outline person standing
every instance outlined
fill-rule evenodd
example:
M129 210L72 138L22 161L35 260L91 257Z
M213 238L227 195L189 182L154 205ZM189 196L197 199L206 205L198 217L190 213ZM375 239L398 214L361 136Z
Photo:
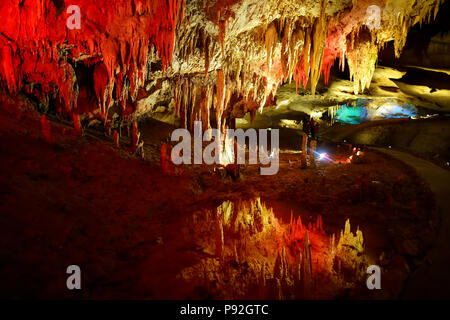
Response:
M317 140L318 135L319 131L319 126L318 122L315 122L315 123L313 127L313 138L311 139L316 140Z
M315 140L315 124L316 124L313 118L312 117L309 123L309 127L311 140Z
M303 121L303 132L307 134L308 136L310 132L310 121L309 121L305 118Z

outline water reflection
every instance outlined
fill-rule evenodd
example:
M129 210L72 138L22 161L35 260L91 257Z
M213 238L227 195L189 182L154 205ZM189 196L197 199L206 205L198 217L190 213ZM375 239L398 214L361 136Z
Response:
M364 99L360 99L352 104L345 104L341 106L335 107L334 114L334 121L344 124L359 124L363 122L395 118L404 118L417 117L418 111L414 105L407 103L400 103L393 101L384 102L383 104L375 103L371 100Z

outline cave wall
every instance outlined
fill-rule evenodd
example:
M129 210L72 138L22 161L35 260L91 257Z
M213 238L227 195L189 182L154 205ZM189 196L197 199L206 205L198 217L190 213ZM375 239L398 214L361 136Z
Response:
M388 43L385 48L380 51L380 60L383 64L399 66L413 66L437 69L449 69L450 67L450 36L450 22L448 18L450 14L450 3L447 1L442 4L436 17L437 18L428 24L418 24L411 28L408 35L404 49L398 59L394 56L393 43Z

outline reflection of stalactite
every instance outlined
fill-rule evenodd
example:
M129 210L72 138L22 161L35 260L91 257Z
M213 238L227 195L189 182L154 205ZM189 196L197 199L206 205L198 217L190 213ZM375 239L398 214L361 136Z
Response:
M335 105L337 106L332 106L328 108L328 114L331 119L331 123L334 123L334 121L337 111L342 107L339 105Z
M351 228L349 219L347 219L345 223L345 227L343 231L341 231L340 236L337 247L338 250L344 247L344 246L351 247L355 248L358 252L363 252L364 249L363 244L363 237L362 233L359 229L359 227L358 227L355 235L351 232Z
M311 245L309 241L309 236L308 231L306 231L303 249L302 264L302 282L304 290L304 294L306 295L311 291L313 283L313 273L312 264Z
M360 275L367 263L357 243L362 243L362 234L358 228L355 237L351 232L348 220L336 247L334 234L330 237L326 236L323 230L323 224L321 216L307 228L302 224L301 219L292 219L285 227L280 225L272 211L257 199L249 202L236 202L226 201L213 212L207 213L207 220L202 215L194 219L195 228L199 233L205 235L204 241L205 251L215 253L215 257L203 259L200 264L186 269L181 274L186 281L194 281L199 278L207 284L206 289L213 280L218 289L226 295L222 298L234 297L282 299L311 298L316 297L316 290L320 289L319 281L336 279L336 283L341 284L342 272L350 270L358 276L354 279L360 280ZM216 243L211 243L207 230L211 230L216 235Z
M216 227L217 231L216 236L216 256L220 258L221 261L223 258L224 246L224 242L223 221L222 215L219 215L216 220Z
M259 297L260 299L264 299L265 298L266 282L265 269L266 271L266 265L264 262L262 265L261 263L261 268L259 278Z

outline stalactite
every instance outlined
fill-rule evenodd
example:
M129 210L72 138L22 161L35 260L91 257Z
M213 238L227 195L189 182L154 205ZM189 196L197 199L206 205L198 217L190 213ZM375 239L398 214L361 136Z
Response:
M328 50L326 48L324 51L323 58L322 69L322 73L324 77L324 81L326 85L328 84L330 75L331 67L333 66L335 59L334 55Z
M222 19L220 19L218 23L219 25L219 40L221 45L222 55L222 56L226 55L224 53L224 42L225 34L226 20Z
M205 56L205 77L207 76L209 69L210 58L209 57L209 41L210 43L209 37L206 37L205 40L204 44Z
M230 18L234 17L234 13L231 9L232 6L240 0L220 0L215 3L215 8L217 15L217 22L219 29L219 41L221 45L222 55L223 56L225 56L224 51L224 47L225 31L227 22Z
M281 63L283 78L285 80L288 78L289 74L289 61L291 57L290 50L290 42L291 30L290 25L288 22L284 27L283 35L282 39L281 56Z
M112 88L117 85L117 98L123 106L128 96L122 89L129 89L135 99L138 86L142 86L146 72L148 47L153 44L161 57L164 71L171 62L173 50L175 29L180 23L184 1L180 0L141 1L139 12L133 12L131 2L98 0L95 4L88 0L78 3L89 15L93 23L85 23L81 32L77 30L69 30L66 26L66 14L57 16L54 2L47 0L26 0L22 6L17 2L0 4L0 10L7 13L5 22L1 28L0 42L2 61L0 68L0 78L5 81L10 91L16 91L21 87L23 77L40 83L47 89L57 88L69 112L77 107L77 93L76 79L66 60L69 56L74 59L100 51L107 73L108 81L106 85L102 76L99 83L94 84L103 115L107 114L109 103L103 99L104 93L109 92L108 99L112 99ZM127 73L130 65L135 65L134 72ZM141 20L133 19L133 14L142 15ZM93 59L80 61L89 65ZM108 36L104 36L101 30L107 30ZM128 28L120 26L125 20ZM16 70L12 70L11 66L15 66Z
M293 76L294 70L298 63L299 59L300 52L302 52L304 48L308 48L309 51L309 45L310 44L305 42L305 31L301 28L300 28L293 32L293 33L291 37L290 44L289 49L290 47L289 68L289 82L291 81Z
M354 89L355 95L363 91L367 88L369 88L373 74L375 70L378 53L378 48L371 38L370 34L364 33L366 34L361 34L355 39L355 43L352 49L347 48L347 57L351 79L354 83Z
M323 57L325 45L327 24L326 17L326 0L322 0L320 6L320 11L319 16L316 21L313 28L312 44L311 53L311 92L314 96L316 88L320 75L322 68Z
M89 14L91 21L82 24L82 30L68 30L65 26L67 14L56 15L55 2L48 0L25 0L0 3L0 10L6 18L0 29L0 75L2 86L16 93L24 84L41 83L44 91L42 97L57 92L64 102L66 111L77 113L77 80L71 63L94 67L94 85L101 117L107 123L108 109L116 103L124 109L133 109L140 89L144 86L149 76L167 76L172 83L176 114L180 117L181 126L191 128L193 120L200 119L209 127L210 112L215 114L217 125L222 130L227 126L236 100L242 101L253 120L257 109L261 110L272 103L277 88L285 81L295 80L297 88L311 83L311 94L315 93L320 75L328 83L333 62L339 57L342 68L348 58L355 93L359 93L370 85L379 49L388 39L394 39L396 55L400 54L411 26L434 18L442 0L428 1L423 7L402 8L396 24L383 16L383 30L372 30L370 42L363 39L367 1L354 1L352 6L346 5L345 10L332 13L334 5L325 0L317 1L312 12L295 12L281 2L272 8L273 12L249 27L249 17L240 16L236 20L234 15L247 6L238 0L218 0L210 4L203 2L203 9L194 13L194 3L180 0L143 0L136 2L117 0L79 1L79 5ZM386 0L373 0L373 4L385 10ZM176 58L177 71L170 68L174 54ZM206 18L209 23L198 23L198 18ZM197 76L203 74L202 57L204 54L204 77ZM187 19L182 19L186 8Z
M135 151L138 145L139 139L139 133L138 126L136 121L133 121L132 126L132 149Z
M307 29L303 36L305 36L303 50L299 62L295 68L293 75L294 79L296 83L296 89L298 92L298 88L302 83L303 88L306 88L309 78L310 71L311 65L310 57L311 49L311 29Z
M223 107L225 102L225 78L223 70L218 70L217 72L216 93L216 107L215 105L216 113L216 117L217 125L220 130L221 127L221 123L223 111Z
M277 30L274 23L271 23L268 27L265 33L265 45L267 57L267 70L269 73L271 68L272 62L272 58L274 47L278 37Z

